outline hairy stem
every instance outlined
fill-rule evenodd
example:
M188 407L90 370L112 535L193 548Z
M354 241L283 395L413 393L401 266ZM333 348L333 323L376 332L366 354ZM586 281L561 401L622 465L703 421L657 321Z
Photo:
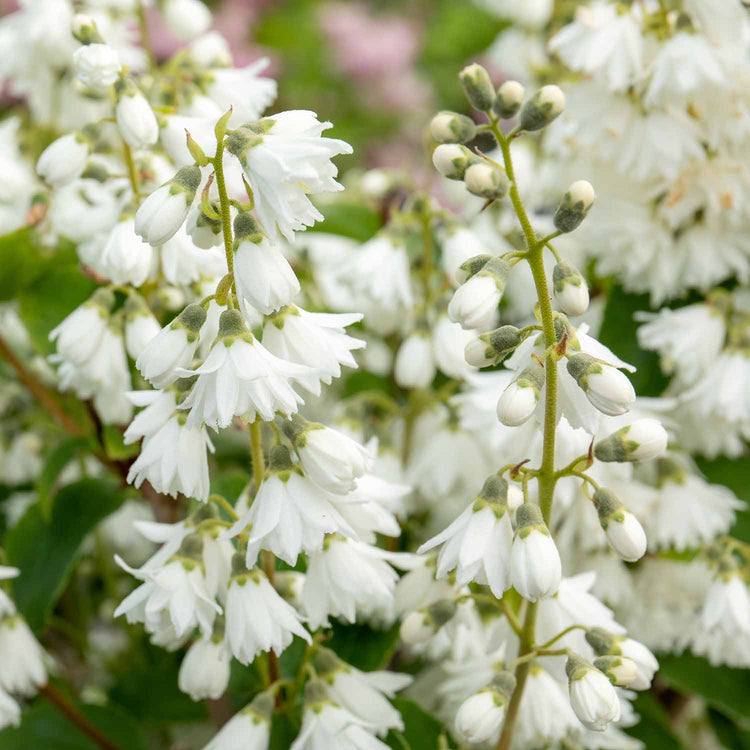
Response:
M554 459L557 406L557 364L553 349L556 342L550 296L543 261L544 242L537 239L521 199L516 182L510 148L510 142L499 129L496 119L492 119L490 127L500 146L507 175L511 183L510 198L524 235L527 248L523 256L529 263L537 292L540 322L544 333L546 349L545 362L545 405L542 461L537 476L539 491L539 504L545 523L549 524L556 480ZM497 750L509 750L525 685L532 663L531 658L518 664L515 671L516 686L509 702ZM537 603L529 603L525 616L519 651L520 659L534 650Z
M233 241L231 221L230 204L227 193L223 165L223 142L217 145L217 151L212 163L214 168L218 193L219 195L224 243L228 272L233 278ZM231 287L234 287L234 279Z

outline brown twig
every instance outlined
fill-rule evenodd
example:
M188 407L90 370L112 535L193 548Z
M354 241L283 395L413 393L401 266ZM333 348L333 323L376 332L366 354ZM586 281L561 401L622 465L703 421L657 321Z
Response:
M120 750L120 748L108 739L94 726L89 721L85 716L62 695L50 682L48 684L40 688L39 692L74 725L100 747L104 750Z

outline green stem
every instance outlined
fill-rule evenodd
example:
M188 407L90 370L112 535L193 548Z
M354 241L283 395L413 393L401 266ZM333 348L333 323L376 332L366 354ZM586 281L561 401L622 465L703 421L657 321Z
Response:
M140 181L137 169L136 169L131 149L128 143L123 140L123 146L125 161L127 166L128 174L133 192L136 199L140 199Z
M223 165L223 141L217 145L216 155L212 161L215 173L217 188L219 196L225 252L227 263L228 273L233 276L233 242L231 221L230 204L226 188Z
M211 494L209 497L209 501L213 501L226 510L230 517L237 521L239 518L234 508L224 497L217 494Z
M137 5L137 10L138 22L141 39L141 44L146 52L150 71L156 67L156 62L151 41L144 2L139 1Z
M516 181L510 149L510 138L506 138L500 130L496 119L492 119L490 128L501 148L506 173L511 183L510 198L525 237L527 249L524 255L530 266L538 298L540 320L546 344L545 367L546 382L545 393L545 406L542 461L537 476L539 491L539 504L545 523L549 524L556 480L555 469L555 439L557 416L557 364L554 353L554 346L556 342L551 301L543 261L544 244L536 236L521 200ZM510 700L497 750L510 750L515 724L526 681L531 667L531 658L518 664L515 670L516 686ZM519 652L519 659L534 650L537 603L530 603L525 616Z
M425 209L425 214L422 219L422 239L423 243L422 278L425 310L430 305L431 299L431 286L434 270L434 259L431 223L431 217L429 211Z

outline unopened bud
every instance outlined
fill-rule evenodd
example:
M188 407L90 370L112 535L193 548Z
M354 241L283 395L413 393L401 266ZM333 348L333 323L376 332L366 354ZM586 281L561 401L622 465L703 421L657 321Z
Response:
M635 401L635 393L632 385L627 377L617 369L587 354L577 353L569 358L567 364L567 370L586 394L593 406L609 416L618 416L627 412L630 406Z
M469 342L465 348L465 359L471 365L477 367L484 367L498 363L512 352L521 342L520 330L513 325L506 325L484 334Z
M521 109L519 126L521 130L535 131L547 126L563 111L565 104L565 95L557 85L547 85L536 91L530 99L526 101Z
M503 168L484 162L480 162L469 166L466 170L464 177L465 184L468 191L475 195L492 200L501 199L507 195L510 187L510 182Z
M498 116L504 119L508 119L514 117L518 112L523 102L525 94L525 87L520 83L514 80L510 80L505 82L499 87L493 109Z
M72 18L71 31L74 37L83 45L96 44L103 44L104 40L98 31L95 20L91 16L84 14L77 14Z
M544 521L539 506L532 503L524 503L516 511L516 530L511 551L511 579L513 587L526 599L532 602L552 596L557 592L561 581L561 560L555 544Z
M467 98L472 106L479 111L486 112L490 111L494 103L496 96L494 87L486 69L477 63L473 63L462 70L459 74L459 78Z
M457 608L455 601L450 599L442 599L426 607L411 613L403 620L400 630L401 639L406 643L413 645L425 642L434 636L440 628L455 616Z
M665 452L668 441L668 436L666 431L659 421L651 418L645 418L621 428L596 444L594 448L594 454L597 459L604 462L637 462L656 458Z
M626 657L617 655L606 655L597 658L593 663L595 667L607 677L614 686L626 687L636 680L638 673L636 664L630 659Z
M462 284L481 270L493 256L486 254L481 254L472 257L463 262L456 271L455 276L457 283Z
M466 171L470 165L478 162L479 157L474 154L461 144L450 144L446 143L437 146L433 152L432 158L433 164L439 173L448 179L463 180Z
M545 381L545 374L544 367L534 360L529 366L522 371L518 378L507 387L500 397L497 406L497 416L501 423L507 426L518 426L526 422L534 412L540 397L540 393Z
M589 307L589 293L587 285L581 273L571 264L561 260L553 269L553 287L555 297L562 310L566 315L577 316L582 315Z
M647 545L646 535L640 523L636 518L623 504L612 491L605 488L600 488L594 494L593 501L599 515L600 523L613 550L625 561L634 562L640 559L645 553Z
M560 231L565 233L570 232L577 228L586 216L596 197L594 189L590 182L583 180L578 180L570 185L563 197L554 215L554 225Z
M443 111L434 116L430 124L430 132L433 139L439 143L443 144L458 143L465 143L473 139L476 134L476 125L470 117L449 111Z

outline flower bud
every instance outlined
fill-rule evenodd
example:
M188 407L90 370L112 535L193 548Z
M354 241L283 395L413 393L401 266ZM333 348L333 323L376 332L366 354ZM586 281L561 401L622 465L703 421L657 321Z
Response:
M568 676L571 706L582 724L589 729L597 731L604 731L609 723L619 720L621 712L619 698L614 688L605 675L596 669L580 656L573 654L567 659L566 672Z
M458 322L465 329L485 328L494 323L497 315L497 308L500 302L510 268L509 264L500 258L491 258L483 267L456 290L448 306L448 315L453 322Z
M457 609L456 601L449 599L442 599L426 607L411 613L403 620L400 629L400 637L406 644L415 645L426 642L435 635L440 628L453 618Z
M105 44L93 43L78 48L73 55L73 64L76 76L84 85L95 91L100 92L105 90L115 82L122 67L116 50Z
M498 116L504 119L508 119L514 117L518 112L522 104L525 94L525 89L521 83L513 80L507 80L499 87L493 109Z
M464 146L460 144L449 144L447 143L438 145L433 152L432 157L433 164L440 174L449 179L462 180L468 167L472 164L479 162L479 157L475 155Z
M582 315L589 307L589 293L587 285L582 275L575 266L564 261L560 261L553 269L553 287L555 297L565 315L576 316Z
M119 79L115 87L117 98L117 104L115 114L118 127L123 138L128 145L135 150L139 150L156 143L159 133L158 123L149 103L130 78L124 77Z
M521 130L535 131L547 126L563 111L565 104L565 95L557 85L547 85L536 91L530 99L526 101L521 109L519 126Z
M546 525L543 520L539 506L532 503L524 503L516 510L516 520L517 526L511 552L511 579L513 587L526 599L532 602L553 596L558 590L561 580L561 562L559 553Z
M479 254L471 257L459 265L455 273L456 281L461 285L481 270L493 256L486 254Z
M606 655L597 658L593 663L596 669L602 672L610 681L614 685L622 687L628 687L637 677L637 666L633 661L626 657L615 655Z
M627 377L617 369L585 353L578 353L568 358L567 370L586 394L593 406L609 416L616 416L626 413L635 399L635 393L632 385Z
M484 334L469 342L465 348L465 359L471 366L480 367L496 364L510 354L521 342L520 330L513 325L506 325Z
M491 110L496 97L495 90L488 73L485 68L475 62L462 70L459 74L459 79L464 90L466 96L470 103L474 108L483 112L487 112Z
M71 31L73 36L83 45L100 44L105 42L98 31L95 20L91 16L84 14L77 14L72 18Z
M86 166L91 147L91 141L79 132L73 132L60 137L51 143L42 153L37 162L36 169L38 174L50 185L60 185L72 181L81 175Z
M507 387L498 400L497 409L497 415L500 422L507 426L518 426L526 422L534 412L540 397L540 393L545 381L545 375L544 366L533 360L530 365L522 371L518 378Z
M594 454L597 459L604 462L637 462L657 458L665 452L668 441L668 436L666 431L657 419L645 418L636 421L631 424L621 428L596 444L594 448Z
M630 682L629 687L634 690L649 690L653 676L658 668L658 662L649 649L640 642L630 638L614 634L599 627L589 629L586 633L586 640L597 655L619 655L627 658L635 664L637 672L636 678Z
M471 743L481 743L489 741L498 733L503 721L506 705L515 688L516 680L510 672L502 671L496 675L492 682L484 688L466 699L460 706L456 715L455 724L457 733L462 740Z
M593 501L599 515L600 523L613 550L625 561L634 562L640 559L645 553L647 545L646 535L640 523L636 518L623 504L612 491L605 488L600 488L594 494Z
M180 39L193 39L204 33L211 25L213 19L210 9L200 0L166 0L162 7L164 21L171 32Z
M510 187L510 183L504 169L486 162L481 162L469 166L466 170L464 177L465 184L468 191L475 195L493 200L501 199L507 195Z
M427 388L434 379L436 372L436 367L432 350L432 346L429 330L421 329L410 334L402 343L396 356L394 370L394 379L401 388Z
M448 111L442 111L434 116L430 124L430 132L433 139L439 143L443 144L458 143L465 143L473 139L476 134L476 125L472 119L464 115Z
M561 232L565 233L570 232L577 228L586 216L596 197L594 189L590 182L583 180L578 180L571 184L562 199L554 215L554 225Z

